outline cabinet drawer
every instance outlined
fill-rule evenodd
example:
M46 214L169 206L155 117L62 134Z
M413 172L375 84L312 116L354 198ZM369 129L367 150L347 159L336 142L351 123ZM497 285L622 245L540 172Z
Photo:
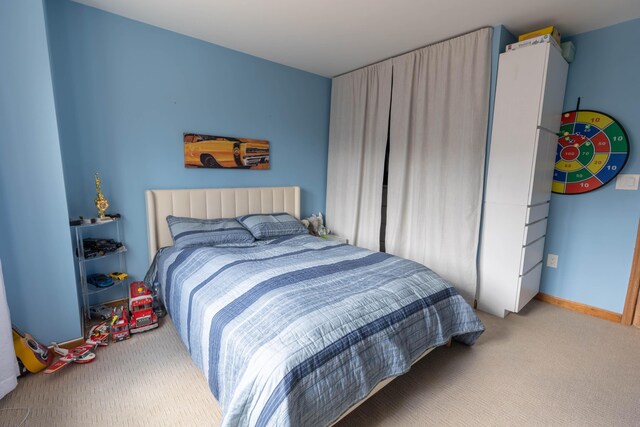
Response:
M522 248L520 275L523 275L530 271L533 267L541 261L543 257L545 238L543 237Z
M527 212L525 224L530 224L540 220L548 217L549 207L549 202L533 206L529 206L527 209Z
M528 245L542 237L546 235L547 222L546 218L540 221L524 226L524 233L523 246Z
M539 291L542 267L543 263L541 261L529 272L519 278L516 306L516 312L519 312L529 301L535 297Z

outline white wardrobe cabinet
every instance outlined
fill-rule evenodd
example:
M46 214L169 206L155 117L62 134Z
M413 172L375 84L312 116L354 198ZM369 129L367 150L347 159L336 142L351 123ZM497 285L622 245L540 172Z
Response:
M478 309L503 317L509 312L518 312L538 293L540 280L553 173L557 146L557 134L560 124L568 66L558 50L550 44L540 44L505 53L500 55L486 189L484 202L479 264Z

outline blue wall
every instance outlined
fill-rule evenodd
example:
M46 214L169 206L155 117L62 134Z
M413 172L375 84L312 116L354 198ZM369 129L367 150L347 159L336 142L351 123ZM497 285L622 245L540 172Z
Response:
M299 185L302 189L302 214L324 211L331 80L68 1L47 1L49 31L55 91L70 215L95 216L93 174L99 170L104 182L103 190L111 205L110 211L123 213L129 272L140 280L148 267L144 190L156 188L189 188ZM266 139L271 142L271 171L184 169L182 134L186 131L222 135Z
M52 84L44 14L42 0L3 0L0 4L0 160L0 254L3 264L6 290L13 323L45 343L76 338L81 335L71 243L69 235L68 216Z
M628 283L640 210L640 194L636 191L615 190L615 180L604 187L589 193L574 196L552 195L545 252L559 255L558 269L544 267L541 292L617 312L622 312ZM593 109L610 114L626 128L631 145L631 153L627 164L621 173L640 173L640 52L637 45L640 38L640 18L602 29L580 34L570 38L576 46L575 61L570 65L565 102L565 111L575 109L577 97L582 97L580 109Z

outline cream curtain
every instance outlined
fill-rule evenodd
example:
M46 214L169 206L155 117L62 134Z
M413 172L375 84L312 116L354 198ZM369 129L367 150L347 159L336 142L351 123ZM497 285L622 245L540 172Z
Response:
M479 235L489 101L491 41L492 30L487 28L393 58L393 87L391 112L386 249L390 253L414 260L427 266L454 285L468 301L475 297L477 274L476 259Z
M382 192L385 153L388 134L389 114L391 91L392 64L390 60L334 78L332 85L327 187L326 210L327 225L334 233L348 238L350 243L373 250L379 250Z

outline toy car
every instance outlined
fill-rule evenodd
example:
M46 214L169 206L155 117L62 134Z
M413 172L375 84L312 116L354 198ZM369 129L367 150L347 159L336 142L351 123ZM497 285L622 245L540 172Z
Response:
M117 272L113 272L108 275L108 276L116 280L123 281L121 280L125 280L128 276L128 274L126 273Z
M112 239L107 239L85 238L83 241L83 250L85 258L92 258L104 255L108 253L117 251L121 247L123 246L121 242L117 242Z
M142 281L130 283L129 296L129 309L131 313L130 326L131 333L136 333L145 331L159 327L157 316L154 312L152 306L153 302L153 298L152 294Z
M102 320L107 320L112 318L113 308L102 304L100 305L91 306L89 310L91 318L98 318Z
M131 337L129 325L129 320L127 312L127 307L122 307L114 311L115 316L117 316L115 323L111 327L111 338L113 342L116 342L128 339Z
M113 279L103 274L92 274L88 276L87 277L87 282L92 285L97 287L104 288L108 287L113 285L114 283Z

